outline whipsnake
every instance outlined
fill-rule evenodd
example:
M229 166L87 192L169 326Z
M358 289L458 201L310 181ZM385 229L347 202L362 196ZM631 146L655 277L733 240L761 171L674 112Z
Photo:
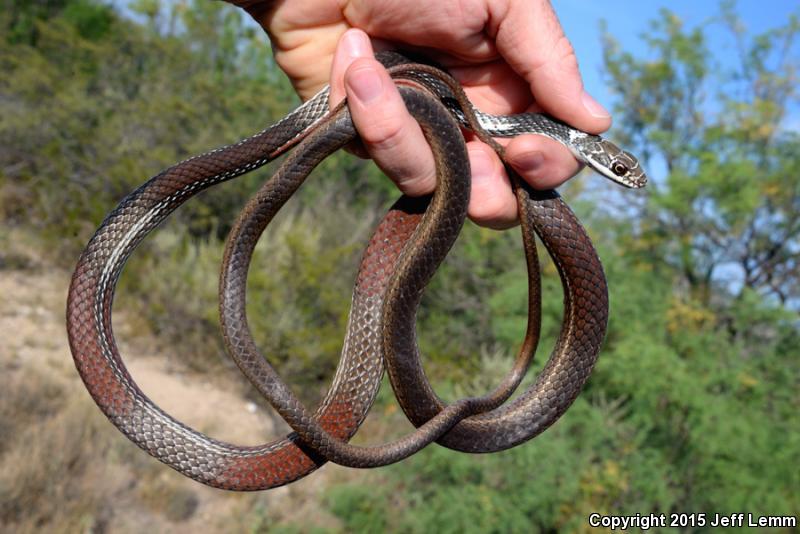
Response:
M237 490L267 489L298 479L328 460L361 467L387 464L399 460L433 440L453 449L474 452L500 451L529 439L554 422L578 395L596 360L607 323L607 290L600 261L583 228L555 191L535 192L509 170L517 196L530 283L528 332L512 371L490 396L461 400L446 408L427 383L416 350L414 319L421 292L461 229L469 196L469 168L458 121L503 154L491 137L534 132L563 142L584 164L627 187L642 187L647 180L636 159L601 137L585 134L539 114L494 117L474 111L456 82L437 67L413 63L399 53L383 53L379 58L399 82L409 110L421 124L435 156L439 183L432 199L400 199L376 229L359 267L342 355L330 389L315 414L306 411L257 350L249 334L244 309L247 268L253 247L267 223L312 169L328 153L354 140L356 134L345 105L329 112L326 89L272 126L242 141L184 161L158 174L123 200L96 231L78 262L69 292L67 318L70 343L77 368L97 405L124 434L152 455L186 475L211 486ZM297 145L281 168L247 205L229 238L221 276L220 304L225 341L237 364L299 434L257 447L243 447L217 441L172 419L141 392L126 369L115 343L111 322L112 297L124 263L147 234L164 221L173 210L200 191L263 165ZM510 404L499 407L518 386L538 342L539 278L533 232L538 234L553 258L564 284L565 304L564 326L553 354L533 385ZM375 399L385 361L400 405L419 431L395 443L374 448L356 448L347 444Z

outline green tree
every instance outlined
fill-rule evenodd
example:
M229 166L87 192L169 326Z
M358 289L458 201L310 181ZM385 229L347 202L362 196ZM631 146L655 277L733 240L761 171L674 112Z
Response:
M637 147L653 165L666 167L666 177L652 185L649 201L641 209L642 230L640 237L650 261L664 260L678 271L687 288L686 293L706 304L716 295L730 291L736 296L749 289L796 305L800 292L800 166L800 136L786 127L791 106L800 100L798 86L800 18L792 15L785 25L758 35L749 35L730 2L724 2L718 19L709 22L728 30L728 39L722 44L728 52L721 60L712 52L702 28L686 28L679 18L665 9L643 37L649 53L641 58L623 50L610 34L604 36L604 52L609 82L620 98L616 107L628 142ZM714 283L723 285L721 292L713 292Z
M624 513L705 511L795 513L798 507L800 443L797 281L800 139L788 126L797 100L797 17L762 35L751 36L727 3L712 23L728 28L733 54L718 62L703 28L689 28L667 10L651 24L641 52L626 52L608 36L604 41L608 78L618 97L622 139L638 154L646 155L657 179L644 195L625 195L625 217L597 208L609 204L574 184L565 195L587 225L604 261L611 294L611 318L604 351L583 395L555 426L529 444L495 455L466 456L432 446L404 464L359 475L358 483L332 487L321 501L345 530L497 532L581 531L589 512ZM161 169L182 158L237 139L274 121L297 101L271 58L265 39L229 7L205 1L133 2L133 21L98 1L6 2L0 22L0 152L0 225L23 228L43 242L54 261L69 265L106 213L128 192ZM250 273L250 320L262 348L309 401L324 390L338 356L355 265L367 232L396 192L368 163L344 155L330 159L264 236ZM518 235L467 226L451 257L426 293L419 328L426 369L445 398L488 391L507 370L526 323L525 276ZM216 278L225 234L247 196L268 173L260 171L195 198L149 240L127 266L117 305L142 311L143 322L202 364L221 353L217 335ZM559 281L552 266L544 265L543 350L550 348L560 325ZM378 442L408 430L384 389L379 400ZM305 525L280 525L256 510L250 518L253 527L305 532ZM53 512L31 512L44 527Z
M800 181L797 171L798 137L785 126L788 112L797 97L795 86L797 20L753 38L739 23L730 4L724 4L716 23L727 27L738 52L732 65L715 63L703 28L689 28L665 9L642 38L647 48L637 53L624 51L607 35L604 41L608 76L617 94L624 141L663 172L635 207L638 222L631 224L630 207L624 217L587 207L592 191L575 203L601 251L610 285L611 321L605 347L594 374L581 397L553 428L527 445L496 455L467 457L433 448L410 460L412 467L391 467L380 477L398 489L382 509L371 494L369 517L402 532L541 532L585 530L588 513L663 513L705 510L767 509L790 515L797 507L800 478L790 467L800 460L800 419L796 412L800 366L796 358L800 331L796 311L797 206ZM485 254L506 264L505 272L486 270L499 278L489 287L492 331L508 351L524 322L524 275L513 263L513 239ZM551 271L545 269L545 332L556 332L560 305ZM331 510L344 519L357 511L355 505L333 492ZM489 384L503 362L489 359L478 363ZM464 288L461 276L453 271L449 286ZM665 530L696 531L690 527Z

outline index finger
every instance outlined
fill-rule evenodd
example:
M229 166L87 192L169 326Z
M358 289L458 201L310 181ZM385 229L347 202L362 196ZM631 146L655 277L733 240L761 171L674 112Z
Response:
M549 1L545 0L510 0L506 2L489 3L489 10L493 11L491 20L496 22L491 30L495 32L498 51L515 71L526 80L537 103L549 114L577 128L590 133L600 133L608 129L611 123L611 115L585 90L574 49L567 38Z

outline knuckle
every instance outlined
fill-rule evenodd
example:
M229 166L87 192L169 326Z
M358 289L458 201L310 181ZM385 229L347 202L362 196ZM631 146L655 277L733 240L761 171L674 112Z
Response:
M513 203L505 202L508 200L496 195L485 195L478 201L470 205L469 214L471 219L480 225L493 227L507 224L515 219L516 215L516 207Z
M407 141L409 133L406 122L400 118L393 116L387 117L382 120L377 120L366 118L365 123L359 131L363 141L373 149L383 152L392 152Z
M565 70L577 69L578 65L577 56L573 46L569 39L560 31L559 35L554 39L552 43L532 65L534 71L556 67Z
M558 60L564 62L573 62L577 65L577 57L573 45L566 36L562 34L556 41L553 48L553 57Z
M406 169L404 173L402 169L394 175L395 183L402 192L410 196L417 196L429 193L434 190L436 183L436 173L434 169Z

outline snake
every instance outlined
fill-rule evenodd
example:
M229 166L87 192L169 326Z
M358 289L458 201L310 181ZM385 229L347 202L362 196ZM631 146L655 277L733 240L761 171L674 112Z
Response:
M308 412L258 351L247 326L245 307L247 268L252 249L272 217L324 157L358 137L344 103L330 110L327 88L266 129L236 143L184 160L156 175L123 199L105 218L78 259L67 298L67 332L75 365L94 402L117 428L144 451L181 473L211 487L243 491L270 489L300 479L329 461L362 468L397 462L434 441L452 449L473 452L500 451L532 438L558 419L580 392L598 356L608 317L607 287L600 260L585 230L556 191L534 191L507 166L517 198L529 279L529 319L526 335L511 371L491 394L447 404L437 396L426 379L416 344L415 319L421 293L454 241L464 221L469 194L469 168L460 128L468 128L502 154L502 147L492 139L536 132L566 145L579 160L602 175L628 188L643 187L647 178L637 159L606 139L581 132L543 114L493 116L474 109L455 80L437 66L393 51L377 55L396 80L409 110L420 123L433 152L437 167L437 189L430 198L400 198L377 226L362 257L355 282L341 357L330 387L316 411ZM126 368L115 339L111 320L115 290L124 266L139 244L179 206L205 189L250 172L288 152L287 159L244 208L227 241L220 282L220 306L223 337L230 354L259 391L267 397L295 431L283 438L255 446L240 446L211 438L168 415L142 392ZM539 272L534 233L538 235L553 258L564 286L565 314L559 341L536 381L513 402L504 404L520 383L538 343ZM385 365L403 411L418 429L407 436L384 446L357 447L348 443L364 420L377 395Z

